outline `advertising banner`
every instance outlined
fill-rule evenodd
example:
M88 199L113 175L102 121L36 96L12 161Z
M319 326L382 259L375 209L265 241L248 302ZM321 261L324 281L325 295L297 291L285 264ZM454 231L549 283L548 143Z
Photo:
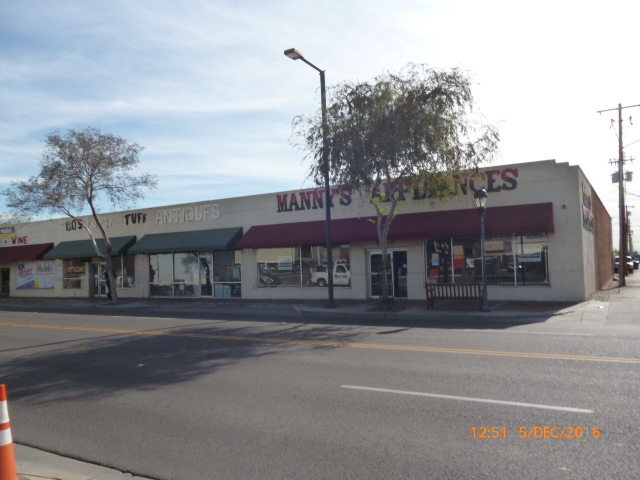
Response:
M54 261L39 261L35 262L22 262L17 264L17 289L23 290L42 289L53 289L55 285L54 265Z
M591 187L587 183L583 181L582 184L582 194L583 200L582 211L583 227L591 232L595 231L594 222L594 217L592 209L592 198Z
M0 227L0 238L12 238L16 237L15 231L15 227Z

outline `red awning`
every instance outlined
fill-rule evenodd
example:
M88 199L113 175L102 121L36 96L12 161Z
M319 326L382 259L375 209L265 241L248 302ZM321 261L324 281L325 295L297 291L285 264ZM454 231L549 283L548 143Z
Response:
M45 254L53 248L54 243L43 244L25 245L0 248L0 263L8 263L41 260Z
M326 221L311 221L307 222L255 226L250 228L236 244L236 249L257 248L273 248L306 245L321 245L326 243ZM332 242L337 245L347 243L356 243L376 240L377 236L374 224L359 218L332 220Z
M474 208L460 210L429 212L399 215L394 218L389 234L389 240L397 240L419 238L430 238L480 236L480 219L478 211ZM490 236L516 234L548 233L554 232L552 203L534 204L497 207L488 207L485 216L485 235Z
M469 209L405 214L399 214L394 218L389 234L389 240L399 240L475 236L480 236L480 215L474 207ZM554 232L552 203L533 204L487 208L485 219L485 235L490 236L516 234L549 233ZM326 223L322 220L317 221L257 226L251 227L235 246L239 249L252 248L273 248L303 245L323 245L326 241ZM378 240L375 224L370 221L373 217L332 220L332 240L334 244L373 242Z

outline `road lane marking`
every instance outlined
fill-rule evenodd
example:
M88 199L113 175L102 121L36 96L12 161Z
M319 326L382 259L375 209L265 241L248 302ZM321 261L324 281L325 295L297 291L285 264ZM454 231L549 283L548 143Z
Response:
M456 396L419 392L368 387L363 386L341 385L341 388L368 391L425 397L452 400L503 405L561 411L576 413L593 413L593 410L559 406L538 404L507 401L469 397Z
M515 331L496 330L488 329L450 329L450 331L458 331L478 333L487 333L510 334L519 334L542 335L572 336L594 336L594 334L579 333L555 332L542 332L520 331L519 330Z
M113 315L112 318L134 319L143 320L167 320L178 321L182 321L185 320L181 318L163 317L135 317L119 315Z
M280 344L373 349L409 352L434 353L512 357L517 357L533 359L563 360L635 364L640 364L640 358L625 358L541 353L466 349L445 347L433 347L398 345L333 341L309 340L299 340L282 338L193 333L184 333L168 331L150 330L135 330L116 328L86 327L36 324L25 324L10 322L0 322L0 327L30 328L103 333L129 335L154 336L161 336L183 338L210 339L229 341L239 341Z

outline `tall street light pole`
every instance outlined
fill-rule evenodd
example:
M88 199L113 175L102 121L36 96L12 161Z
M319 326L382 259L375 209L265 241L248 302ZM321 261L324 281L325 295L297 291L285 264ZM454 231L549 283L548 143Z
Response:
M326 101L325 72L314 65L304 58L302 53L294 48L283 51L286 56L294 60L301 60L308 65L320 73L321 94L322 127L323 137L323 172L325 187L325 204L326 226L327 266L328 303L327 308L335 308L334 297L334 285L332 245L331 204L331 195L329 178L328 139L327 110Z
M474 201L481 218L481 242L482 264L483 303L480 311L487 312L491 312L488 303L486 258L485 235L485 219L487 195L485 188L477 190L474 195Z

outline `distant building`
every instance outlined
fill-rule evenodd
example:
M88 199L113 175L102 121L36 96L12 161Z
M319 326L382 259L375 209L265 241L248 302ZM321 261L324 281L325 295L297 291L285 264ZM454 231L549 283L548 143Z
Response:
M584 301L613 277L611 218L579 167L553 160L491 167L475 178L458 178L463 196L436 204L408 190L399 206L389 234L391 268L388 274L395 299L425 299L425 282L465 282L481 278L480 217L473 203L473 191L484 187L488 193L486 220L487 271L490 300ZM102 214L113 245L118 294L121 298L174 297L240 297L250 299L326 299L326 238L323 188L300 190ZM0 230L0 271L3 295L44 297L86 297L106 295L103 259L98 258L86 232L74 221L64 218L17 225ZM381 286L381 254L374 224L368 220L375 215L372 204L350 192L333 189L332 209L335 274L335 299L378 298Z

